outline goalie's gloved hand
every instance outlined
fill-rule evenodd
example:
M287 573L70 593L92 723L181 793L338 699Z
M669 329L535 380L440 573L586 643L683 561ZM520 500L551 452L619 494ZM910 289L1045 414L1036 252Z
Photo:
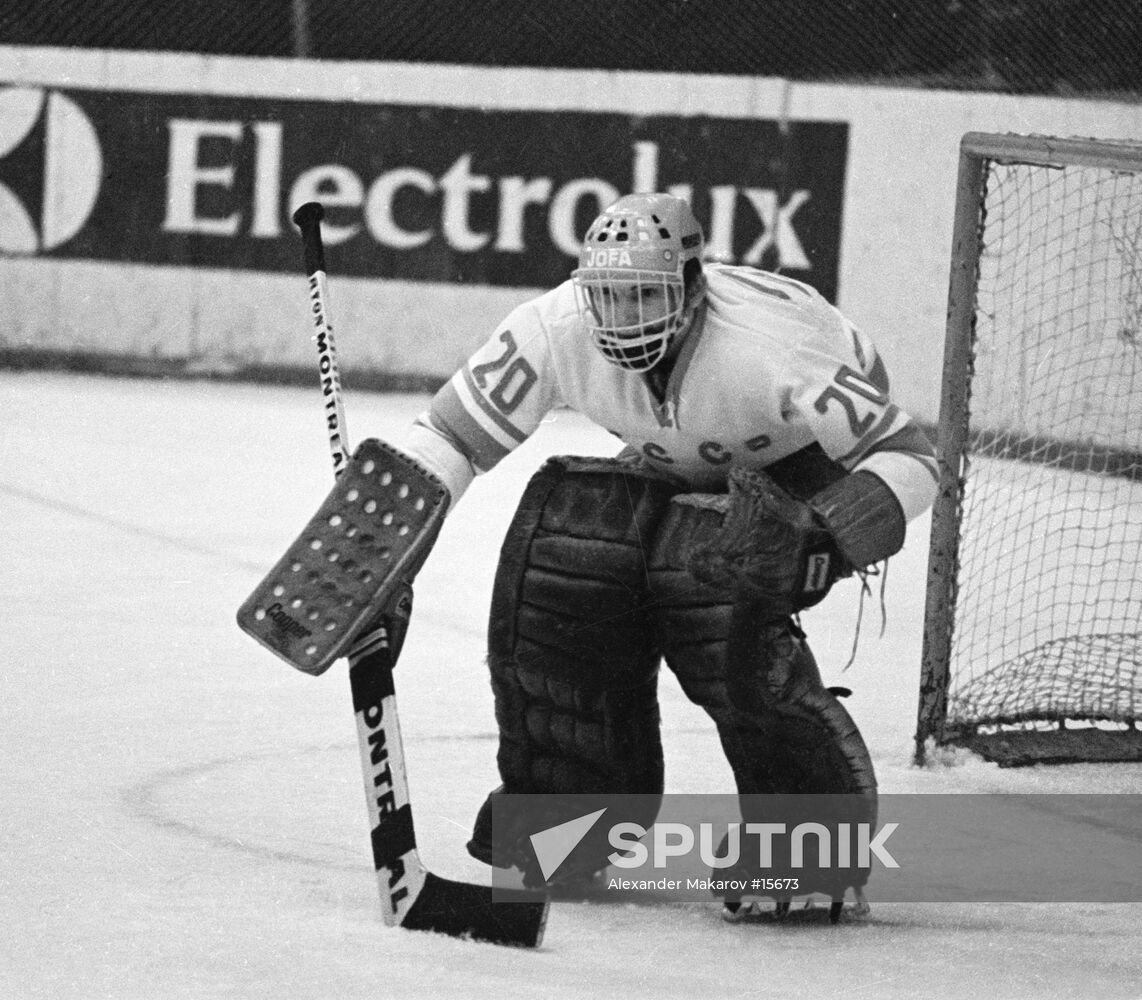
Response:
M731 471L725 513L720 531L714 542L696 546L688 559L691 573L707 582L735 581L754 599L768 603L779 617L820 602L836 580L893 555L904 544L905 520L899 501L885 483L875 474L859 471L842 478L805 501L791 495L761 469L738 468Z
M404 453L377 439L363 440L315 515L238 611L238 625L296 668L315 675L324 672L334 661L361 645L379 617L393 607L401 586L412 580L434 544L449 502L449 491L438 478Z
M406 637L412 612L413 596L413 589L410 581L402 579L395 589L385 615L389 630L389 642L391 665L395 667Z
M736 468L731 471L722 526L712 542L695 545L689 556L688 567L693 576L708 583L732 583L744 589L751 600L764 602L778 620L821 600L837 578L851 574L852 568L839 551L833 537L820 515L807 503L789 494L762 469Z
M379 629L384 628L390 668L395 667L405 641L411 616L413 600L413 590L410 580L402 579L393 585L393 590L383 609L356 638L349 650L349 656L353 657L376 647L379 636Z

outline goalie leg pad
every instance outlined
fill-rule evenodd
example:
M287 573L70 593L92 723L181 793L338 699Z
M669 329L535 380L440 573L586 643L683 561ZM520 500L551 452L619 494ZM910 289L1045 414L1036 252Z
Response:
M697 580L688 569L690 550L718 535L725 509L724 496L688 494L675 497L663 521L652 552L650 570L654 624L666 659L688 697L706 710L716 723L741 793L817 792L860 793L876 789L872 764L858 728L835 695L823 687L818 667L800 628L760 597L735 586L731 579Z
M875 794L876 781L871 758L858 727L837 696L823 686L819 670L802 631L791 621L772 623L739 620L750 613L735 608L734 636L729 643L727 693L734 707L738 725L726 728L722 737L742 794L823 794L852 795ZM753 729L763 734L761 740L750 734Z
M503 545L492 598L489 634L489 662L501 737L499 761L502 778L510 791L586 793L659 790L662 766L656 691L659 651L644 604L647 596L644 544L651 539L675 487L610 460L561 458L547 462L527 487Z
M692 550L720 537L728 498L714 495L688 494L675 497L656 537L650 565L656 627L667 663L677 675L685 693L714 719L743 804L743 816L749 821L773 821L779 817L758 814L755 807L768 795L854 795L860 818L875 819L876 780L870 755L856 724L834 693L825 688L803 632L788 615L789 604L725 574L699 579L690 570ZM821 882L818 890L843 895L845 887L862 887L868 872L838 871ZM715 877L728 880L767 873L718 871Z
M831 796L827 810L854 835L860 823L876 824L877 786L871 757L857 725L833 692L823 686L818 668L801 630L791 621L775 622L762 619L757 603L740 600L735 603L727 652L727 693L735 709L738 724L722 726L721 735L742 799L742 818L746 823L785 822L791 829L798 821L796 809L805 808L805 819L821 820L820 796ZM798 895L816 892L826 893L835 901L843 899L847 888L862 890L870 873L855 862L800 873ZM761 873L747 868L735 877L750 880ZM793 797L783 798L781 809L775 808L773 796ZM783 860L774 857L775 870L782 868Z
M362 442L319 510L287 551L241 606L237 615L239 627L290 664L307 673L321 674L338 658L349 653L355 639L392 603L399 588L409 583L428 554L442 523L448 500L447 490L438 479L396 448L373 438Z
M664 782L657 693L659 649L646 608L645 550L676 487L611 460L559 458L546 462L526 488L503 545L493 591L489 632L489 663L500 739L497 759L504 793L661 793ZM490 806L486 803L468 849L475 856L492 861Z
M665 660L677 678L684 693L694 703L705 709L719 727L731 722L734 714L727 692L726 656L733 605L733 589L723 581L700 581L690 573L687 556L694 541L715 537L724 514L724 496L688 493L675 497L662 521L649 560L652 618Z

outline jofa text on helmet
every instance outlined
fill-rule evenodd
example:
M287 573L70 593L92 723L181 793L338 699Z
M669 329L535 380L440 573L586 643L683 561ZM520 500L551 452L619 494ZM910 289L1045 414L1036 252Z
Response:
M586 249L584 266L601 268L606 267L634 267L629 250L613 248L590 248Z

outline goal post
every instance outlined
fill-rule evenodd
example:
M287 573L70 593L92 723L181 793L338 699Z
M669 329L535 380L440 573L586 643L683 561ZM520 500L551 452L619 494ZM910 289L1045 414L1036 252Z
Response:
M918 763L932 744L961 744L1003 764L1142 758L1142 509L1142 143L968 132L960 143L938 439L940 483L932 514L916 748Z

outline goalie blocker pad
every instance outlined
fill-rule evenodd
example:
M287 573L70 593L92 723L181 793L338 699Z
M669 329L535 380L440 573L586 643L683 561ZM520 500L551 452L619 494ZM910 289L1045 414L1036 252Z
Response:
M384 608L403 579L410 580L426 557L442 524L448 501L448 490L436 477L398 449L375 439L363 440L315 516L243 604L237 614L238 625L254 639L299 670L314 675L322 674L337 658L348 654L355 640Z

